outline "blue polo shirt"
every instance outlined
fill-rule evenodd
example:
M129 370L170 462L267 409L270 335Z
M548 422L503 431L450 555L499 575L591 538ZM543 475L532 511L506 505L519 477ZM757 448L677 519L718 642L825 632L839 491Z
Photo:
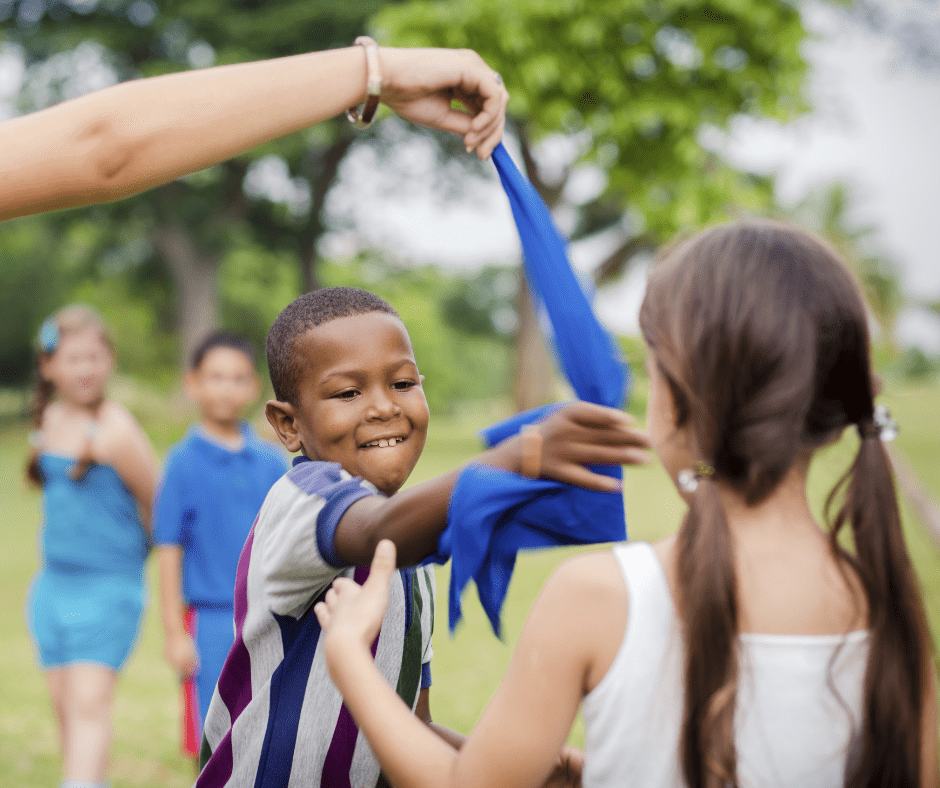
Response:
M191 605L232 606L236 572L240 553L257 514L270 488L286 472L286 462L280 448L258 438L248 424L242 424L243 444L240 450L234 451L211 439L197 426L191 427L184 439L170 450L154 508L154 539L157 544L178 545L183 548L182 587L184 599Z

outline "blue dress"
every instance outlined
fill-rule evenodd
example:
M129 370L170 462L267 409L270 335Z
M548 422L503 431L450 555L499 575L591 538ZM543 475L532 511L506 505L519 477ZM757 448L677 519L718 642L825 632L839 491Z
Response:
M147 553L147 541L136 500L112 467L93 464L83 478L76 482L67 473L74 459L45 453L39 458L43 480L43 523L40 536L41 568L30 588L27 615L42 667L49 669L77 662L100 663L119 671L136 642L144 606L143 566Z

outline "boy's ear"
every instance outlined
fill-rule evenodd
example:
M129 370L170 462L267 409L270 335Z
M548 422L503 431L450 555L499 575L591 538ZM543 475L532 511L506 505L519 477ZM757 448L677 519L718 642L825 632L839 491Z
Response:
M293 453L301 450L301 439L296 423L296 412L294 406L287 402L275 400L269 400L265 406L265 414L268 421L277 434L279 439L288 450Z

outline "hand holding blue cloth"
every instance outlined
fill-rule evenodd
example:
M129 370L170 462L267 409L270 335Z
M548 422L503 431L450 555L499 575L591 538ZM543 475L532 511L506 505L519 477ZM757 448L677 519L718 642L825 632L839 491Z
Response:
M443 564L450 557L449 622L452 633L462 616L460 595L471 578L476 582L479 598L497 636L501 635L500 614L519 549L622 541L627 537L621 494L590 491L550 480L535 480L485 465L469 465L461 474L451 496L447 527L440 537L437 554L429 559ZM522 244L526 274L535 297L544 307L552 326L554 346L564 373L580 399L612 407L622 406L629 375L615 344L599 322L567 258L566 242L554 226L549 210L500 143L492 156L510 203ZM482 432L484 442L491 446L517 433L524 425L542 420L558 405L521 413ZM620 466L604 466L593 469L621 479Z

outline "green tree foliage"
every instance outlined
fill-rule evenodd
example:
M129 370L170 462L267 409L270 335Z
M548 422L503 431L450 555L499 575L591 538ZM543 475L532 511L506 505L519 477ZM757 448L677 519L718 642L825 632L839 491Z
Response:
M781 0L518 0L461 0L457 2L414 1L382 10L373 23L389 41L403 45L437 45L475 48L502 76L511 94L510 113L527 144L558 131L577 136L580 143L578 162L595 164L606 174L606 188L581 230L597 230L618 223L629 210L657 240L685 228L767 203L766 184L726 168L701 141L708 128L723 128L738 114L787 119L805 108L801 92L807 68L799 49L806 36L795 4ZM557 205L571 168L558 175L543 173L539 179L551 205ZM605 216L600 206L613 208Z
M283 0L264 4L248 0L39 0L0 0L0 17L6 45L18 47L27 62L26 83L20 99L20 111L29 111L112 82L201 66L249 61L347 45L364 29L367 18L389 0ZM346 120L337 120L256 150L221 165L95 212L102 230L97 251L101 257L113 256L130 244L149 253L136 263L153 272L152 260L163 265L174 288L176 315L186 350L220 321L219 269L232 248L232 239L247 240L275 255L292 259L305 290L316 285L317 243L324 230L321 208L341 161L355 140L368 140L368 134L355 137ZM262 185L246 193L246 178L264 157L284 165L278 185L290 194L274 195ZM81 211L69 213L81 222Z
M636 259L679 231L751 211L767 211L773 199L770 181L733 170L703 142L741 114L786 119L806 109L802 91L807 68L799 49L806 36L796 5L788 0L514 0L458 0L454 1L412 0L402 5L385 7L374 19L375 30L382 39L398 45L437 45L475 48L502 76L510 92L511 128L519 143L527 175L552 210L575 211L573 240L605 232L615 239L614 250L596 263L595 278L602 283L620 275ZM520 303L520 368L530 370L516 383L517 405L527 408L547 396L538 382L548 379L544 369L528 365L537 328L525 301ZM575 206L565 202L571 175L587 166L603 175L596 195ZM544 155L539 143L560 133L574 141L574 153L560 165Z

